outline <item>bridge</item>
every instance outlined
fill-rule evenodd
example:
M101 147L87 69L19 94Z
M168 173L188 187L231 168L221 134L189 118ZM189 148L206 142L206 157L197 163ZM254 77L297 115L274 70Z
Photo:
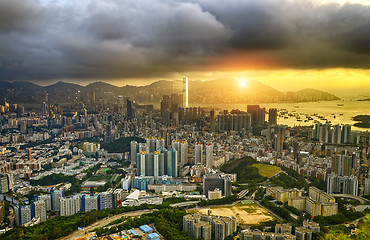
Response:
M368 201L369 201L368 199L358 196L356 196L348 194L331 194L329 195L335 197L346 198L356 200L362 203L363 204Z

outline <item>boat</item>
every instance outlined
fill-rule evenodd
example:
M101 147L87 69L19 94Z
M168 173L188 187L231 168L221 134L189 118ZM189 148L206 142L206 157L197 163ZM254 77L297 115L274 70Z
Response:
M337 106L344 106L344 104L337 104Z

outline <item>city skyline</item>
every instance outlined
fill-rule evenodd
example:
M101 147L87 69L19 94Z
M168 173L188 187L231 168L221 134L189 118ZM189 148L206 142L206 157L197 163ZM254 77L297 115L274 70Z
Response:
M334 0L318 1L314 0L294 1L233 1L224 7L220 1L139 1L134 4L114 0L101 2L87 0L74 3L62 0L56 1L43 0L18 2L6 0L1 2L0 49L0 80L5 81L28 80L45 86L61 80L85 85L92 82L101 80L119 86L130 85L144 85L159 80L176 80L186 76L193 80L205 81L218 78L229 77L237 79L257 80L283 91L295 91L304 87L317 88L338 94L349 95L348 88L354 94L362 94L370 88L369 75L370 54L367 42L370 38L368 27L370 20L369 2L357 0Z

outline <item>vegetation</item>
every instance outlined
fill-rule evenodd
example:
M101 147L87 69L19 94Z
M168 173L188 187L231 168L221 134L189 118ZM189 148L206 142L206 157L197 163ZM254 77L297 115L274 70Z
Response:
M225 164L221 167L221 171L228 173L236 173L238 178L236 183L243 183L260 182L264 180L265 178L260 175L257 167L253 167L252 165L257 163L258 162L254 159L250 157L244 157L246 158L236 159L238 160L233 160Z
M132 141L136 141L139 143L145 143L145 140L141 138L137 137L122 137L124 138L120 138L111 142L103 142L101 143L102 147L103 148L107 151L111 153L120 153L129 152L130 150L130 142Z
M262 205L266 207L272 211L283 219L288 222L292 222L293 220L293 218L291 217L289 212L284 206L280 207L276 206L275 204L270 202L270 201L266 199L263 199L260 201L261 205Z
M49 239L57 239L68 235L75 231L79 227L85 227L101 219L114 215L132 211L147 209L162 209L169 208L169 204L180 200L169 199L161 205L153 205L143 204L139 206L129 207L122 207L97 211L81 212L71 216L58 216L31 227L18 226L1 235L1 240L11 240L15 239L19 240L34 239L38 240ZM170 230L160 224L156 226L159 231L163 231L163 233L170 232L174 226L173 224L178 224L174 222L169 225ZM174 219L164 218L160 220L166 221L166 225ZM177 239L175 238L165 238L168 239ZM187 239L185 238L177 238L180 239Z
M80 181L73 176L67 176L63 174L53 174L46 176L38 180L30 180L30 184L34 186L38 185L43 186L48 186L66 182L68 182L72 183L72 185L76 184Z
M319 234L318 239L323 240L332 240L339 239L343 240L358 239L370 239L370 215L368 215L361 220L360 220L358 225L356 228L352 225L353 226L347 227L342 225L336 226L331 227L327 229L323 229L323 231ZM351 235L351 230L353 230L355 235Z
M201 207L211 205L222 205L231 204L239 199L236 197L238 196L232 195L231 196L223 198L211 200L202 200L197 204Z
M258 168L258 172L261 176L271 178L269 177L273 177L273 176L281 171L279 167L271 165L259 163L255 163L257 164L253 164L252 166Z

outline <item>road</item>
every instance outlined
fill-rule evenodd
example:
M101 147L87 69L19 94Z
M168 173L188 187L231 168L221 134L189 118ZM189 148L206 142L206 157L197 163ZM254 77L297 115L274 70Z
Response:
M138 210L140 211L136 211L128 212L120 214L107 218L105 218L94 223L86 227L84 227L84 230L77 230L71 234L67 236L58 239L61 240L71 240L79 238L84 236L86 231L87 233L91 231L92 231L96 228L104 227L105 226L111 222L120 218L124 216L127 217L133 217L140 216L140 215L153 212L155 210Z
M170 203L170 207L182 207L191 206L191 205L199 203L201 201L191 201L187 202L183 202L171 204Z

